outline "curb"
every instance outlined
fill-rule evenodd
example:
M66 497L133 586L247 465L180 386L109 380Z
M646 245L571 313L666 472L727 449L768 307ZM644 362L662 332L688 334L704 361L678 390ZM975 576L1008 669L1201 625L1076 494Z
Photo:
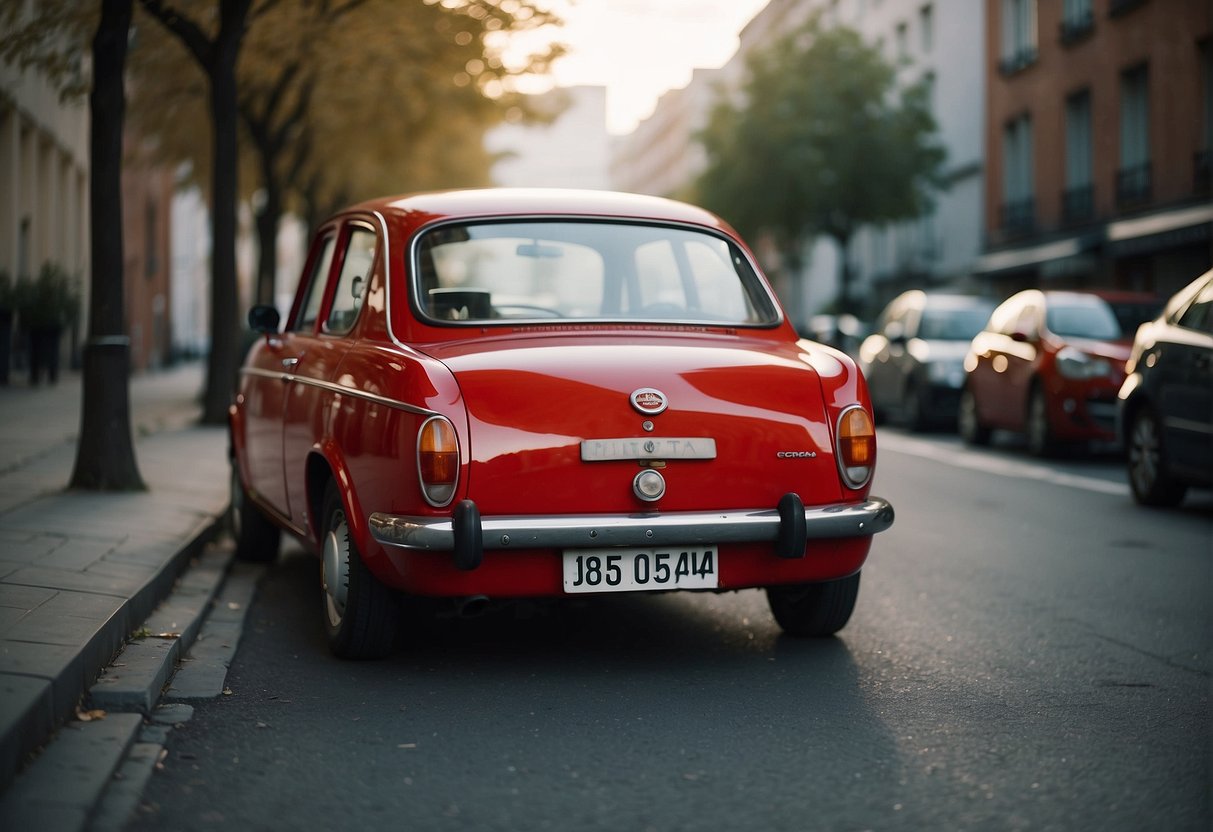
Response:
M144 622L139 635L126 643L87 692L88 707L106 712L66 722L0 796L0 829L39 829L43 832L120 831L133 815L144 788L161 757L168 730L191 719L193 708L181 700L216 698L223 692L228 667L238 647L240 632L265 567L237 563L231 546L211 546L188 565L168 596ZM193 549L215 535L220 523L214 522L203 535L197 535L169 565L183 563Z
M30 756L49 741L56 731L74 716L76 707L99 674L122 648L131 634L173 590L174 584L204 547L217 536L222 525L222 515L206 518L186 534L184 542L145 583L101 623L49 684L41 684L37 690L26 689L24 702L20 701L23 691L3 691L14 696L6 707L12 707L15 717L0 740L0 792L6 791Z

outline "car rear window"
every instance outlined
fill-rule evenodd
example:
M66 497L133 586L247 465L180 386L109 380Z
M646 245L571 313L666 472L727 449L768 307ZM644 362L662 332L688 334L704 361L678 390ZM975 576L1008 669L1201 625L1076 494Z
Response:
M429 320L442 323L529 322L551 323L555 320L661 322L725 325L771 325L779 320L774 302L741 250L727 238L692 228L624 222L528 220L445 224L423 232L414 248L413 287L416 311Z

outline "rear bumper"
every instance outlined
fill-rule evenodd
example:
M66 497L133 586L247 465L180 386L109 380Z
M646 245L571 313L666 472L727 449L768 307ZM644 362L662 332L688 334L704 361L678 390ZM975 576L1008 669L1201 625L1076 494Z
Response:
M371 535L388 550L451 552L461 570L476 569L485 550L589 548L620 546L659 546L773 542L777 554L787 559L803 557L808 540L868 537L888 529L894 521L894 509L888 501L874 496L862 502L805 508L796 495L788 494L780 502L779 508L717 512L645 513L622 515L481 517L471 500L459 504L451 518L414 517L374 513L369 518Z

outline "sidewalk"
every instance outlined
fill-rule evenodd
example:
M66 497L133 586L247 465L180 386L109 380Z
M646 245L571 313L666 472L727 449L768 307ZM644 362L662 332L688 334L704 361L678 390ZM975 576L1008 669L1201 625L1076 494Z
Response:
M224 427L197 425L204 368L199 363L135 377L131 383L132 430L138 466L148 490L134 493L66 492L75 459L80 414L81 380L77 373L64 373L57 385L30 388L19 378L0 390L0 792L4 791L29 755L75 712L82 696L130 635L170 591L176 578L212 535L228 500L227 437Z

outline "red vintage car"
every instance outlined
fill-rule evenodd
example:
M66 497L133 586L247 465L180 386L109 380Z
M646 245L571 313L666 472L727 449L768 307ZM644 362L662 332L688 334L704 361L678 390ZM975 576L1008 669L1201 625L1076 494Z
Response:
M238 557L262 562L275 558L282 529L322 556L323 608L333 651L343 657L380 657L392 649L402 603L417 595L453 599L459 604L592 593L765 588L774 617L789 634L817 636L836 633L850 618L873 535L892 525L893 507L869 493L877 445L865 380L846 354L797 337L745 245L717 216L668 200L612 193L505 189L449 192L376 200L348 208L318 228L286 326L272 307L254 307L249 323L260 335L248 356L230 418L233 515Z

